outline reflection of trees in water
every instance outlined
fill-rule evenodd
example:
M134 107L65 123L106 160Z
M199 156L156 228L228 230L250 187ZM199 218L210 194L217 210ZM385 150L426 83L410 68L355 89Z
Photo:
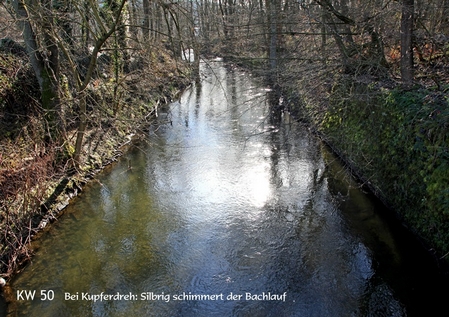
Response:
M375 271L372 252L362 243L358 235L353 235L340 209L344 200L354 198L352 209L373 208L362 193L354 194L358 186L351 181L350 176L345 172L332 167L336 159L329 152L323 160L321 145L309 134L284 117L283 113L275 108L267 119L270 125L278 127L278 131L269 134L271 171L271 182L278 190L273 202L265 207L269 213L275 213L284 221L295 227L294 234L300 240L286 239L285 244L294 244L299 250L294 259L289 248L279 255L279 266L293 261L291 280L304 285L302 297L310 297L315 306L310 310L320 313L328 314L332 312L339 314L357 310L361 315L375 316L377 312L385 311L390 316L404 316L404 310L400 303L394 298L392 290L381 280L381 284L372 281ZM300 173L306 189L300 193L288 189ZM294 170L298 161L304 162L301 170ZM381 299L385 301L376 306L376 302ZM276 102L279 95L273 94ZM364 295L368 300L364 300Z

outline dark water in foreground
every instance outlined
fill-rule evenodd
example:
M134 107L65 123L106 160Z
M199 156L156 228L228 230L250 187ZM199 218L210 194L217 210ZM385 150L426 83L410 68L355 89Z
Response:
M115 166L99 176L67 210L65 214L44 237L33 261L11 284L17 300L8 306L9 316L355 316L446 316L445 302L449 297L447 283L436 275L424 251L402 228L386 220L387 211L354 183L332 155L303 127L284 118L272 119L266 99L267 91L246 73L228 70L219 62L211 62L210 66L203 65L204 80L201 87L193 87L159 116L162 125L152 127L147 141L139 144ZM31 295L35 289L35 299L26 299L24 291Z

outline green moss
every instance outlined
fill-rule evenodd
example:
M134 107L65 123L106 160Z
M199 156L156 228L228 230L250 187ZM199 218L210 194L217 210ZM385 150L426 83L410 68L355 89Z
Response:
M376 89L374 85L355 84L349 81L341 81L334 87L327 111L322 114L315 115L319 129L340 152L359 169L361 173L384 197L426 241L442 254L449 252L449 111L448 98L429 90L419 89L411 91Z

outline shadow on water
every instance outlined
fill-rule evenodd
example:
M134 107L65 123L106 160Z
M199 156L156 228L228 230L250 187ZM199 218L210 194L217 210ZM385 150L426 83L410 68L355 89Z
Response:
M41 240L35 257L28 267L12 281L13 294L21 290L52 291L54 300L14 300L7 308L7 316L340 316L444 316L447 293L445 280L439 277L429 257L412 236L388 217L388 211L354 182L332 154L304 127L292 121L286 113L273 116L267 94L268 90L244 72L226 68L218 61L202 65L202 82L184 93L181 98L159 113L160 125L151 126L146 141L139 144L116 165L98 177L66 210L65 214ZM92 300L102 294L112 295L112 299Z

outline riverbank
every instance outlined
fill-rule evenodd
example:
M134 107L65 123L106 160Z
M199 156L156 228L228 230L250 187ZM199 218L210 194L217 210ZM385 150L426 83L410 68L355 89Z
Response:
M449 262L449 164L449 99L445 90L420 84L410 89L405 89L399 84L391 80L383 80L341 74L328 83L329 90L311 94L311 90L303 89L300 93L300 102L291 107L298 117L309 122L321 137L342 159L357 178L390 208L404 225L417 235L438 263L447 266Z
M65 91L63 98L68 110L64 115L68 123L64 143L58 144L44 139L43 112L39 103L39 90L31 68L25 55L11 50L0 52L0 118L1 122L0 137L0 232L1 236L0 261L0 276L7 280L25 264L32 256L31 241L52 222L56 220L70 200L78 194L86 183L95 178L95 174L114 161L122 154L126 145L149 125L159 106L171 101L191 82L189 65L177 59L164 48L159 48L156 54L149 55L146 60L140 59L135 67L128 73L123 75L118 84L112 81L112 76L108 75L108 64L101 65L103 73L100 77L96 77L88 88L88 124L83 143L83 161L75 168L73 163L74 143L76 138L78 117L78 104L69 91Z

